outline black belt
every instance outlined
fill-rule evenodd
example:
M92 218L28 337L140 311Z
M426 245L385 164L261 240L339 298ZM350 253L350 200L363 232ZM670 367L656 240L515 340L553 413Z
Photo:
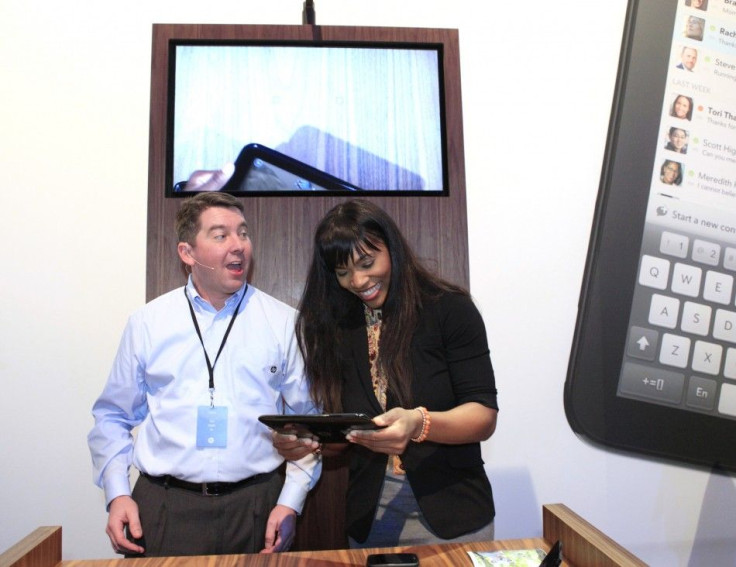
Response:
M168 488L173 487L195 492L204 496L218 496L230 493L238 489L254 483L265 475L259 474L237 482L208 482L198 483L181 480L169 475L161 476L152 476L146 473L141 473L142 476L154 483Z

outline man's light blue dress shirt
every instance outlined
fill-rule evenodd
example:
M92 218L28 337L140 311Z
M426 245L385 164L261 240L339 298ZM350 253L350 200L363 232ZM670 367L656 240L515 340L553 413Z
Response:
M227 446L223 448L196 448L197 407L210 405L209 376L202 346L195 330L183 288L171 291L148 303L129 318L111 371L103 391L93 407L95 425L87 437L93 461L95 483L104 489L107 503L117 496L130 495L129 466L154 476L170 475L191 482L236 482L257 474L274 471L283 461L272 445L271 431L257 420L258 415L280 413L314 413L318 411L311 400L294 331L295 309L250 286L243 286L219 312L199 296L190 278L186 290L191 301L210 361L214 363L224 335L238 302L245 293L238 315L214 369L214 406L226 406L228 414ZM278 502L301 512L308 490L314 486L321 472L321 459L314 454L287 464L286 480Z

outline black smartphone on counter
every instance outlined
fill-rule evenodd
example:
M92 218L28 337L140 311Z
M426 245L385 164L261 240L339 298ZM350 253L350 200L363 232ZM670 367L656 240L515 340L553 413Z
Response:
M415 567L419 566L419 560L417 555L413 553L384 553L380 554L372 554L367 557L366 563L366 567Z

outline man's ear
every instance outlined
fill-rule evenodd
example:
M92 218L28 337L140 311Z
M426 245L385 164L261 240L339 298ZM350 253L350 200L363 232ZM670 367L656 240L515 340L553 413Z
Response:
M191 254L191 245L186 242L179 242L177 246L178 255L183 263L191 267L195 263L194 259Z

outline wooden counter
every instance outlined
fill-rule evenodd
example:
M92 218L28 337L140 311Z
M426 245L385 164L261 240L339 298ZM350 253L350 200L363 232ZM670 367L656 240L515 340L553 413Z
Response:
M396 548L354 549L289 552L265 555L239 555L130 559L96 560L77 560L60 562L63 567L299 567L303 566L314 567L344 566L365 567L367 555L371 553L409 552L414 553L419 557L421 567L444 567L473 566L467 551L485 551L499 549L522 549L540 547L547 552L549 545L541 538L480 542L465 544L441 544Z
M0 556L0 567L293 567L364 566L367 555L371 553L412 552L419 556L421 567L438 567L473 566L467 551L488 551L504 549L528 549L539 548L547 552L558 539L562 542L563 566L578 567L612 567L625 566L639 567L647 565L561 503L543 505L543 537L468 543L464 544L450 543L398 548L348 549L289 552L267 555L244 554L240 555L84 560L61 560L61 527L41 527Z

